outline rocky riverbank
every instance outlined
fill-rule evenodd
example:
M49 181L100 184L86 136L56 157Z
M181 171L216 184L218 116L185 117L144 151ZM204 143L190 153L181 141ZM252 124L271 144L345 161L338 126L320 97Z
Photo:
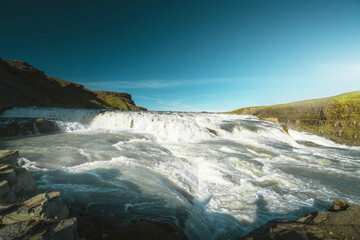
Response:
M296 130L304 131L329 138L339 143L360 146L360 91L357 91L326 98L316 99L297 102L286 104L282 104L271 106L250 107L238 109L229 113L244 114L248 114L256 116L262 119L285 124Z
M360 206L336 199L328 211L320 211L308 214L308 215L295 220L283 219L274 219L262 227L253 231L241 240L285 240L289 239L296 240L305 240L322 239L331 240L360 239Z
M35 182L30 172L23 168L18 163L18 151L6 150L0 150L0 235L0 239L4 240L17 239L66 239L70 240L75 239L79 239L76 232L77 218L69 218L69 209L64 205L59 192L43 192L38 190Z

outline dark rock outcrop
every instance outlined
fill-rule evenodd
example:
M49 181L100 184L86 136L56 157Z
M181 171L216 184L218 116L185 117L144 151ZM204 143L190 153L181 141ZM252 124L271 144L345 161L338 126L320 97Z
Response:
M0 115L4 110L16 107L25 107L29 106L48 107L75 108L98 109L119 109L126 110L101 99L93 92L81 85L46 75L41 71L23 61L15 60L6 60L0 58ZM135 107L135 104L131 105Z
M350 145L360 145L360 91L357 91L326 98L316 99L284 104L269 106L249 107L236 110L230 113L255 115L261 119L280 123L288 126L293 129L308 132L332 139L339 143L342 143Z
M340 200L336 200L328 211L320 211L308 214L308 215L295 220L283 219L274 219L262 227L253 231L242 239L245 240L285 240L289 239L298 240L327 239L325 240L354 239L360 239L360 206Z
M76 230L77 218L69 218L69 209L64 205L59 192L41 192L37 191L37 186L30 172L23 168L19 167L17 161L18 155L18 151L8 150L0 150L0 229L0 239L6 240L13 239L78 239Z
M50 133L60 131L59 127L56 125L55 121L46 119L23 118L14 118L0 117L0 136L6 137L9 136L23 136L36 134L41 133Z

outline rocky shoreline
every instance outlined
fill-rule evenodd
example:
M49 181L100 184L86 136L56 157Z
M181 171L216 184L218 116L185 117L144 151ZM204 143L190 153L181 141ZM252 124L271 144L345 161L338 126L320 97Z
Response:
M243 240L285 240L289 239L294 240L305 240L322 239L326 240L353 239L360 239L360 206L340 200L336 200L328 211L322 211L314 212L295 220L283 219L273 219L263 226L251 232L246 236L240 239Z
M19 154L17 150L0 150L0 235L0 239L4 240L17 239L66 239L71 240L79 239L76 231L77 219L69 217L69 209L64 205L59 192L53 191L49 192L39 191L35 182L30 172L20 166L17 161Z

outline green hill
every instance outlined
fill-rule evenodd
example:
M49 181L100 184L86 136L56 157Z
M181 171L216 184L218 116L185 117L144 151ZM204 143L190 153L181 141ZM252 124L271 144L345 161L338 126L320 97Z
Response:
M242 108L229 113L242 114L247 114L254 115L265 120L277 121L287 125L294 129L309 132L335 140L336 142L343 143L350 145L360 145L360 91L356 91L335 96L324 98L301 101L292 103L269 106L263 106Z
M79 108L100 109L139 110L147 110L136 106L132 100L130 95L126 93L104 92L94 92L86 88L82 85L46 75L41 71L23 61L15 60L6 60L0 58L0 115L4 110L16 107L25 107L29 106L48 107Z

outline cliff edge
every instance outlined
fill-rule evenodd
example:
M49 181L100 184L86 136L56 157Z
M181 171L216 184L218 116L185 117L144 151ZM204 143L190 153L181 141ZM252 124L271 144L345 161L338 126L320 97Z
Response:
M356 91L354 92L346 93L335 96L324 98L301 101L287 104L283 104L268 106L251 107L243 108L231 112L229 113L242 114L247 114L254 115L262 119L277 122L288 125L290 127L297 130L309 132L321 136L329 138L339 143L360 146L360 91Z
M48 107L73 108L100 109L139 110L147 110L136 106L132 100L130 95L125 93L117 93L112 95L123 94L121 98L104 98L102 94L87 89L82 85L46 75L41 71L23 61L15 60L6 60L0 58L0 115L4 110L16 107L25 107L29 106Z

